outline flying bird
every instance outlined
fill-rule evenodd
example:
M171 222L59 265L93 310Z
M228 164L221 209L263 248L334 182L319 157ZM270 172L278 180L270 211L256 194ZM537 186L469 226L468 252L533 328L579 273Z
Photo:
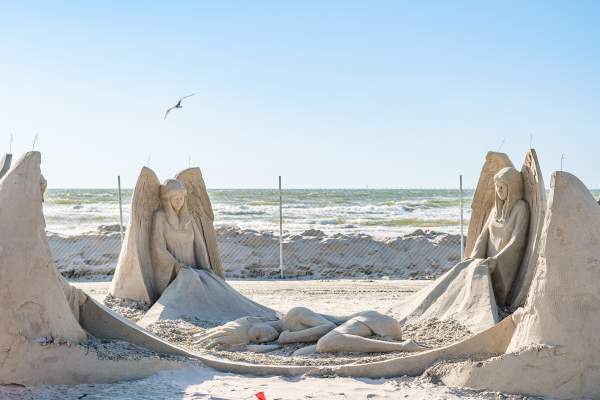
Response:
M180 109L182 108L182 104L181 104L183 100L196 94L194 93L187 95L179 99L177 103L172 107L166 110L164 117L164 120L166 120L168 113L174 109Z

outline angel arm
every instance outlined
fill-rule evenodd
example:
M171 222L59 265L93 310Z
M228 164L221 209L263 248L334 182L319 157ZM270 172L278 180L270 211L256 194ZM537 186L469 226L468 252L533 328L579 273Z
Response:
M155 215L153 220L151 246L153 264L157 293L161 294L175 277L179 269L184 266L174 258L172 254L168 251L166 241L164 234L164 226L165 222L164 214L159 210Z
M512 234L510 239L506 245L494 256L489 259L491 265L492 279L494 283L496 295L498 299L499 303L503 304L507 295L511 288L521 263L527 245L529 221L529 207L524 201L519 203L513 208L513 212L517 213Z
M521 255L527 243L526 243L528 231L529 219L529 210L525 202L522 202L519 207L515 207L514 212L517 212L515 224L510 240L493 258L497 260L500 264L504 261L511 262L515 262L515 255Z
M289 331L285 331L280 334L278 341L281 344L298 343L311 342L315 342L329 332L335 329L335 325L329 322L299 331L293 332Z
M491 218L493 218L493 209L484 225L482 230L477 238L470 256L470 258L477 259L485 259L487 256L487 247L489 239L489 229L488 229L490 222Z
M193 226L194 228L194 249L196 261L197 266L208 270L212 270L210 263L208 254L202 232L201 227L200 228L194 220Z

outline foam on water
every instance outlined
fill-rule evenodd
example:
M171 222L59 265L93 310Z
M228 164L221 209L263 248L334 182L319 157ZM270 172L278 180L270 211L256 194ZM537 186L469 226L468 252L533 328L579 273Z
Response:
M429 189L295 189L284 191L284 230L290 233L299 233L312 228L320 229L328 233L366 233L376 236L395 236L413 231L418 228L428 228L454 233L459 232L459 199L457 190ZM100 224L117 224L119 220L118 193L115 189L48 189L44 206L48 230L67 235L75 235L95 231ZM278 231L279 197L277 190L263 189L214 189L209 191L215 214L215 225L229 225L262 231ZM123 190L124 222L127 225L132 190ZM465 191L465 219L469 219L471 191Z

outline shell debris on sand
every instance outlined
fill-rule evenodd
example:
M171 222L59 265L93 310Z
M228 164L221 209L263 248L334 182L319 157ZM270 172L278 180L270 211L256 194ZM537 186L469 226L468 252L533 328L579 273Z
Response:
M141 319L151 306L147 303L142 301L129 300L116 298L108 294L104 299L104 304L111 309L121 315L135 322Z
M95 351L99 359L108 360L140 360L146 358L157 358L171 360L185 360L185 357L151 351L143 347L132 344L125 341L101 339L91 336L89 336L87 341L79 345L88 351L91 350Z

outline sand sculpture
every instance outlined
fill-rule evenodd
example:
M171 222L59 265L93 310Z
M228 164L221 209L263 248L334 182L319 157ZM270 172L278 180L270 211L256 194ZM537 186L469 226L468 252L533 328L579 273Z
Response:
M545 204L543 182L535 153L532 149L527 155L521 173L516 171L506 156L498 153L488 153L476 194L476 217L486 209L490 210L481 227L470 234L477 236L477 240L470 240L473 244L472 253L475 257L460 263L435 282L400 306L411 311L416 318L458 318L474 330L475 336L448 346L390 360L356 366L340 366L329 369L340 375L378 377L420 374L437 361L484 354L503 354L507 349L519 317L520 311L497 323L494 280L500 280L495 286L501 288L500 295L504 302L505 312L510 312L510 302L515 292L511 285L519 284L520 290L529 289L528 277L534 269L538 254ZM241 323L245 328L240 336L238 321L224 328L217 328L200 339L215 343L237 344L256 343L271 340L280 333L285 322L285 316L277 325L259 320L246 320ZM317 318L311 323L304 324L303 328L323 339L329 336L335 338L335 322L328 317L315 314ZM284 370L288 374L307 373L306 368L289 366ZM316 339L300 329L299 338ZM506 274L493 277L498 268L506 268ZM347 351L360 351L365 349L357 346L343 349ZM272 366L262 366L256 369L264 371L272 370ZM495 265L490 262L489 257L494 257Z
M215 329L199 339L203 342L232 347L254 343L268 342L277 339L279 343L310 342L318 341L316 345L300 350L295 354L306 354L312 351L325 352L362 352L415 351L424 350L418 344L410 342L393 342L374 340L367 337L377 334L397 341L401 341L401 324L419 319L450 319L459 321L476 333L491 327L499 322L498 306L507 307L511 289L526 254L536 241L537 232L530 236L530 203L525 200L534 198L537 191L544 193L542 180L525 183L523 176L540 176L535 152L531 151L527 155L522 174L514 168L506 155L499 153L491 153L487 156L475 197L475 219L484 221L478 230L471 230L471 235L478 237L472 246L471 257L455 266L431 285L391 310L397 319L371 311L340 319L315 313L305 308L292 309L282 318L274 322L254 319L242 319ZM543 205L543 200L537 203L531 202L536 216ZM485 219L480 218L483 210L489 210ZM524 195L525 187L529 193Z
M393 307L389 312L403 323L435 318L441 320L448 319L458 321L474 333L482 331L498 323L500 319L499 306L502 311L509 311L514 302L513 287L518 284L520 292L528 287L529 272L536 253L539 234L541 209L545 207L544 189L535 153L532 149L527 155L521 172L516 170L506 155L499 153L488 153L473 200L473 221L470 225L467 247L470 251L469 258L457 264L429 286L410 298Z
M157 351L183 355L187 353L143 331L94 302L82 292L70 286L60 275L54 265L46 239L42 203L40 163L41 157L39 152L31 152L24 155L5 175L0 181L0 224L3 228L0 249L0 323L0 384L12 384L33 385L39 384L99 382L137 378L151 374L159 370L184 367L179 359L159 357L157 353L121 342L119 355L109 354L97 346L98 342L91 335L96 335L101 338L132 338L132 343L145 344ZM112 332L107 337L86 323L90 320L98 320L95 315L103 316L104 328Z
M175 360L142 357L134 361L102 359L100 352L86 343L90 335L118 338L159 351L196 357L212 368L237 373L291 375L303 374L375 377L387 377L420 374L427 370L446 384L507 392L568 398L600 395L600 338L596 321L600 320L597 283L600 279L600 208L586 187L575 177L565 172L553 173L548 206L544 208L543 185L535 153L529 152L523 168L523 199L529 206L528 238L512 287L507 291L507 304L513 307L524 290L525 305L498 323L454 344L378 362L323 367L263 365L227 361L193 354L166 343L116 316L65 282L54 267L45 238L40 189L39 153L33 152L25 155L0 181L0 223L12 229L4 231L0 253L0 305L4 311L0 316L0 383L34 384L95 382L139 377L161 369L176 368L182 364ZM321 315L296 338L293 329L288 329L281 341L297 340L307 333L322 339L338 333L364 339L360 333L336 330L335 323ZM247 329L248 343L258 340L273 327L279 338L286 331L284 318L278 323L269 323L269 328ZM482 196L491 209L507 211L493 202L494 197ZM265 322L265 318L250 319L249 327ZM484 222L477 231L478 239L486 235ZM501 164L502 175L516 175ZM487 268L488 278L492 282L489 263L478 262ZM512 178L508 178L506 198L510 195ZM513 211L504 215L510 222L517 201L513 201ZM376 332L365 319L361 321L371 332ZM179 272L186 271L194 273L193 269L183 267ZM493 295L494 289L491 282L487 288ZM479 187L492 187L480 181ZM498 176L498 170L486 176ZM470 238L475 250L477 241Z
M345 366L333 368L333 374L376 377L420 374L433 365L427 372L448 385L558 398L600 397L600 340L597 323L600 318L598 303L598 283L600 276L600 210L595 199L580 180L567 172L556 172L552 175L550 195L539 240L539 249L536 266L525 305L496 325L468 339L446 347L392 360L369 364L368 368Z
M148 168L142 168L132 199L131 214L126 236L109 292L114 297L148 302L153 305L143 319L138 322L141 326L147 326L161 319L195 318L206 321L226 322L248 315L276 318L275 312L246 298L225 282L213 223L214 215L203 178L199 168L188 168L161 185L153 171Z
M276 340L280 343L317 342L313 347L299 350L297 354L306 354L310 352L419 351L424 349L415 343L382 342L366 338L376 334L400 341L401 337L401 325L409 321L432 319L451 319L460 322L476 333L491 327L500 321L498 306L507 309L510 304L512 289L518 275L527 276L521 269L530 269L531 255L537 252L540 216L545 205L544 190L535 151L531 150L527 155L521 172L517 171L506 155L499 153L489 153L483 168L474 201L475 228L471 228L468 244L471 248L471 258L458 264L427 288L392 309L391 313L396 319L370 311L344 318L321 315L302 307L293 309L280 319L274 321L252 318L243 318L212 330L199 339L209 345L236 347ZM520 282L521 287L527 287L526 283Z
M495 187L493 178L495 174L505 167L514 167L513 163L506 154L497 152L488 152L478 181L471 205L472 210L468 228L468 232L465 249L465 254L471 254L473 250L475 243L487 220L495 204Z
M523 178L520 172L511 167L505 167L494 176L496 194L494 211L490 215L474 246L470 258L477 259L484 259L490 273L495 301L498 305L505 306L507 302L507 298L515 279L517 271L520 266L528 239L529 217L529 206L523 198Z
M11 304L22 305L32 303L51 306L47 311L43 305L39 311L35 305L33 311L23 308L24 312L15 314L7 313L2 326L26 325L29 335L20 343L13 341L14 332L10 331L0 342L9 356L4 357L1 382L26 384L95 382L125 379L142 376L162 369L177 368L182 364L178 361L161 359L153 355L148 359L143 349L131 350L136 356L135 364L130 359L119 360L101 359L101 355L89 346L90 334L100 338L123 340L162 353L167 353L197 358L209 366L226 371L259 374L294 374L308 372L312 367L261 366L223 360L213 357L191 353L163 341L113 313L80 291L67 284L54 267L45 238L43 217L41 209L42 191L39 153L28 153L0 183L0 202L3 195L10 199L26 192L26 198L11 204L24 209L16 211L9 207L2 208L6 212L0 216L9 217L2 226L14 226L18 220L29 229L25 235L19 234L13 236L21 246L8 246L10 253L1 260L11 267L25 259L23 254L37 254L37 248L43 253L39 263L30 266L35 269L42 268L47 274L31 274L24 268L25 276L37 275L35 291L19 293L22 298L8 290L2 292L6 310L21 309ZM23 276L12 275L9 279L2 276L2 283L23 285ZM361 339L361 333L351 330L331 332ZM369 321L359 321L370 330L365 335L376 333L378 328ZM35 244L19 239L24 236L35 239ZM182 268L179 273L194 272L191 268ZM32 374L33 369L42 369L44 373ZM317 367L316 374L327 372ZM29 326L38 327L32 331Z
M319 314L305 307L293 307L279 320L268 320L264 318L250 317L241 318L219 327L210 330L198 338L198 342L204 344L207 348L218 347L230 349L258 351L275 349L270 345L263 348L253 345L276 341L281 344L317 342L316 344L297 350L294 355L304 355L316 352L323 353L352 352L386 352L401 351L408 352L424 350L424 347L420 346L411 340L402 342L402 330L398 321L391 317L374 311L365 311L345 317L337 317ZM375 335L388 339L380 340L368 338Z
M510 313L511 300L515 298L513 287L518 282L520 291L530 286L528 281L537 259L541 222L545 206L544 189L536 153L532 150L527 154L521 173L516 170L506 155L498 153L488 153L475 197L475 218L486 221L476 229L472 229L470 234L478 239L468 241L472 243L471 257L453 268L427 288L391 310L393 315L400 315L399 320L369 312L362 314L377 318L369 320L397 326L398 335L383 335L400 340L401 323L418 319L458 319L475 333L482 332L464 342L445 348L424 352L424 356L416 355L406 365L428 365L424 361L462 354L476 350L497 353L505 349L507 332L514 328L511 322L499 323L498 305ZM298 354L305 354L311 351L378 351L400 349L401 343L388 343L377 347L373 341L364 337L380 332L354 318L335 329L336 318L320 315L305 309L295 309L277 322L254 319L243 319L215 329L199 339L214 344L233 346L272 341L277 337L280 344L295 341L319 341L310 349L301 349ZM405 350L424 350L413 344L406 344ZM359 325L365 334L356 334L355 328ZM489 210L485 219L481 219L482 210ZM345 370L360 373L357 369L349 368ZM286 324L294 328L285 329ZM402 373L408 373L403 367ZM378 368L380 374L385 372Z
M598 397L600 393L600 341L598 322L600 318L600 308L598 304L598 283L600 279L600 209L590 192L580 180L567 172L555 172L552 177L547 216L544 224L539 261L525 307L515 314L516 328L504 354L478 363L466 362L441 366L433 371L447 384L504 391L508 392L568 398L587 396Z
M541 171L535 150L531 148L526 155L521 171L523 179L523 198L529 206L530 215L529 230L527 237L527 247L512 287L504 303L512 310L524 304L535 266L546 206L545 188ZM505 153L489 152L481 172L471 206L472 210L467 239L465 253L471 255L477 240L495 204L495 190L493 176L503 168L514 166Z

